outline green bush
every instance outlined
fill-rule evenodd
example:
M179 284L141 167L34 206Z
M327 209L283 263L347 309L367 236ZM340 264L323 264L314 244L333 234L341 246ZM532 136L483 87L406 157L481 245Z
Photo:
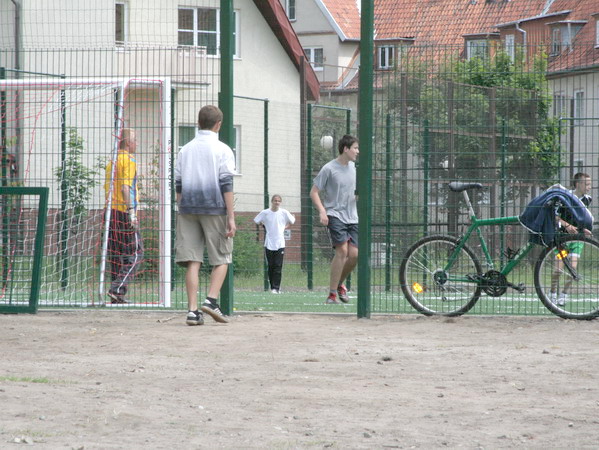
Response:
M257 235L253 227L253 222L249 223L251 219L243 218L236 218L237 228L237 232L234 239L233 262L236 276L251 276L262 270L263 266L263 243L257 239Z

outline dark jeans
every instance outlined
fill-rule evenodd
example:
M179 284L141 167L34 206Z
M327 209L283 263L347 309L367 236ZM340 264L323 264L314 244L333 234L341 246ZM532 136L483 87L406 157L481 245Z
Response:
M128 213L112 209L111 214L108 243L108 260L110 264L110 270L112 282L109 292L122 296L127 293L128 284L134 276L137 269L143 260L144 250L141 235L138 231L135 231L130 221Z
M268 274L270 285L270 289L274 289L279 290L281 282L282 274L282 269L284 257L284 253L285 249L281 248L277 250L270 250L265 247L265 253L268 265Z

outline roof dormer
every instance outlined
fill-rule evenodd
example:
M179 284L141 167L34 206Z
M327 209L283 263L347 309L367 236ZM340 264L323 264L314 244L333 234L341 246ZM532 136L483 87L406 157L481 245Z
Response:
M573 41L578 33L588 21L580 20L564 20L546 24L551 28L551 37L550 56L554 56L558 55L566 48L571 48Z

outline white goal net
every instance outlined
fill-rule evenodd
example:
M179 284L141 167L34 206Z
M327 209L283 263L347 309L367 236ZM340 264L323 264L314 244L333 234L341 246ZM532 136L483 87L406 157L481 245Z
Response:
M113 305L108 294L113 276L115 261L127 256L111 254L120 246L109 245L109 227L114 214L111 205L111 195L118 183L112 170L119 151L119 139L124 129L134 129L138 146L133 156L138 205L139 235L144 244L143 258L131 270L135 272L127 279L126 300L132 306L170 306L171 254L171 204L170 173L171 169L170 80L141 78L115 79L37 79L0 80L0 122L3 144L3 161L8 162L3 186L45 186L49 188L48 212L39 301L40 306L82 306ZM25 200L14 207L26 211L34 207Z

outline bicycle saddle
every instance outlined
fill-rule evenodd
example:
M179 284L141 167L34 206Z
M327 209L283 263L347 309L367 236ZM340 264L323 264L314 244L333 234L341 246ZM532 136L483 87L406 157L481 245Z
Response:
M450 182L448 185L450 190L456 192L461 192L468 189L480 189L483 187L481 183L473 183L457 182L453 181L455 182Z

